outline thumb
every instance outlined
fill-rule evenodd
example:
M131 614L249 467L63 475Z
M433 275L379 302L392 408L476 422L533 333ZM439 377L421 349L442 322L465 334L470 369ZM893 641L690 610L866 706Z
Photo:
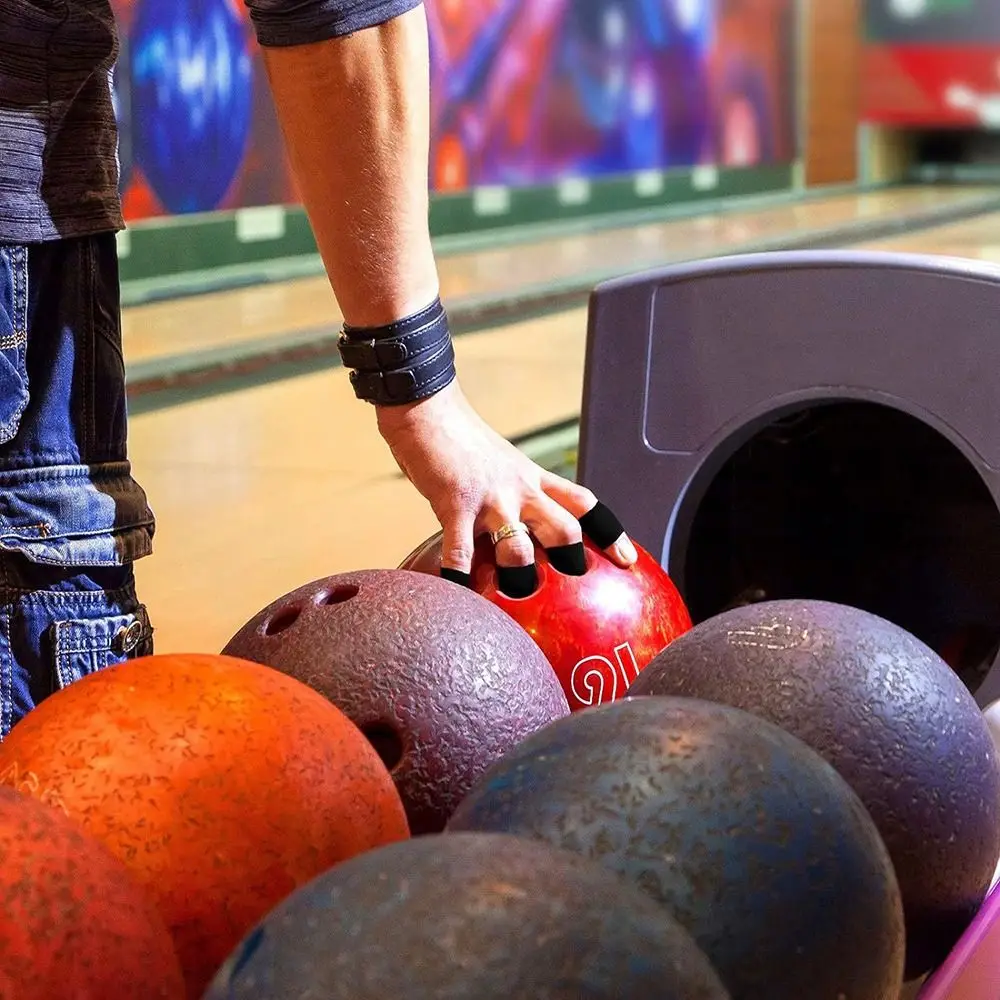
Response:
M471 581L471 568L474 550L474 518L459 515L448 518L443 524L443 531L441 565L441 577L468 587Z

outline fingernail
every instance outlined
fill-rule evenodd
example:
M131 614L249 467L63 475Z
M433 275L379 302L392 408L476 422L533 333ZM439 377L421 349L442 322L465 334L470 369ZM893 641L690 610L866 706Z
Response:
M578 543L554 547L546 550L549 561L556 570L564 575L581 576L585 574L587 569L584 544Z
M531 595L537 589L538 579L536 566L532 564L527 566L515 567L497 567L497 587L504 595L514 599L525 598Z
M637 550L631 540L626 536L622 536L614 547L615 552L619 559L620 559L628 565L634 564L638 558Z

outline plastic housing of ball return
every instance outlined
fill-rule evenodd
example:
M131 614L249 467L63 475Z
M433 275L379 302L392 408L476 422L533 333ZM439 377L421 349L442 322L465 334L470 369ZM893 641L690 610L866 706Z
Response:
M995 888L976 917L947 960L927 981L917 995L917 1000L995 1000L1000 990L1000 891Z
M616 511L636 540L655 555L685 594L687 546L698 506L712 480L738 448L784 415L833 402L867 402L905 413L933 429L963 455L983 481L995 508L1000 509L1000 267L966 260L873 252L810 251L756 254L676 265L603 283L594 289L590 302L578 477ZM1000 698L1000 656L991 659L973 689L981 706Z

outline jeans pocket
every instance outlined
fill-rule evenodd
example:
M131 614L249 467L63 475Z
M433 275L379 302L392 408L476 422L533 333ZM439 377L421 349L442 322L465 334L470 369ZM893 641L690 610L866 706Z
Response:
M22 416L29 400L26 360L28 300L28 255L26 246L0 244L0 443L7 443L17 434Z
M110 615L91 619L59 620L52 624L52 643L55 691L65 688L86 676L130 659L152 654L152 632L145 606L139 605L133 614Z

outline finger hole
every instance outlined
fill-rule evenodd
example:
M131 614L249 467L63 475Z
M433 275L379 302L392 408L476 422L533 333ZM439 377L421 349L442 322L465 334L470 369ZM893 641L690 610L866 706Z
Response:
M498 566L496 572L498 590L506 596L513 599L523 599L529 597L538 589L538 577L537 568L534 564L518 566Z
M553 568L564 575L573 576L583 576L587 570L587 565L585 549L583 542L567 545L557 546L546 549L548 559Z

